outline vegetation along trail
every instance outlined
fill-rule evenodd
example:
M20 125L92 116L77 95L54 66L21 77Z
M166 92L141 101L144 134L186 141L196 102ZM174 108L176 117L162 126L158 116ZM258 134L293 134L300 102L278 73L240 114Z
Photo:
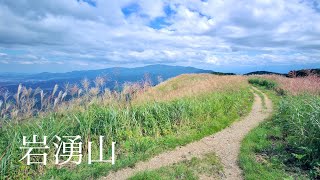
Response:
M192 143L182 147L179 147L174 150L163 153L145 162L138 162L134 168L127 168L111 173L103 179L126 179L138 172L157 169L161 167L171 165L178 162L191 159L192 157L196 157L200 158L208 153L215 152L220 159L224 169L223 179L242 179L241 171L238 165L238 156L240 149L240 145L242 140L249 131L254 128L271 114L272 110L272 104L268 97L264 94L255 88L252 90L262 93L264 100L254 92L255 100L251 112L241 120L234 123L229 127L213 135L204 138L199 141Z

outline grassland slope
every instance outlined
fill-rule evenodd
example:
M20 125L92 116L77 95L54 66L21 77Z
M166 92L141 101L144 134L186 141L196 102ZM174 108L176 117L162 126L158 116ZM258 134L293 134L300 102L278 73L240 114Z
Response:
M167 166L174 168L174 164L192 159L193 158L205 158L207 154L215 153L221 161L223 166L224 172L221 178L226 179L242 179L241 171L238 165L238 157L240 150L240 143L247 133L268 117L272 111L272 103L263 93L266 104L266 108L263 108L262 99L257 95L255 95L255 101L253 105L252 110L246 117L234 123L229 127L215 134L206 137L200 140L161 154L145 162L140 162L133 168L127 168L111 174L105 179L118 179L120 180L128 178L136 173L140 173L134 177L140 177L136 179L152 179L151 174L157 174L158 169L162 167ZM204 174L196 174L189 177L196 177ZM193 173L194 168L189 171L189 173ZM179 172L174 174L180 176ZM184 173L184 171L180 172L180 173ZM163 175L165 178L166 174Z
M42 117L31 118L21 123L10 122L0 129L0 159L1 163L0 178L5 179L24 179L28 178L49 179L88 179L106 175L111 171L133 166L139 161L149 159L165 151L171 150L178 146L184 145L197 140L221 130L249 112L253 101L253 96L249 89L249 85L244 77L236 76L216 76L208 74L192 75L182 75L163 83L156 87L139 89L135 94L130 94L131 90L135 89L135 85L124 87L122 92L108 91L97 94L89 94L84 101L79 101L74 108L70 108L66 111L62 107ZM20 149L22 145L22 136L26 136L30 139L33 135L48 136L48 143L52 145L55 135L64 136L80 135L83 143L83 162L79 165L70 164L66 166L55 165L54 160L55 149L51 147L47 152L48 156L47 166L37 165L27 166L25 160L20 161L25 152ZM88 141L98 142L99 135L105 136L103 149L110 149L111 140L116 142L116 164L102 163L87 164L88 154L86 153ZM93 151L92 159L99 159L99 151ZM112 152L108 151L103 155L109 158Z

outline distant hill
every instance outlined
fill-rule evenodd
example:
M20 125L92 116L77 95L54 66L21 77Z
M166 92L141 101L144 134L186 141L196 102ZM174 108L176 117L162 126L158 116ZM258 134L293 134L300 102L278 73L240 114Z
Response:
M210 74L219 75L237 75L234 73L227 73L217 72L213 72Z
M262 71L256 71L252 72L244 74L245 75L268 75L272 74L279 75L285 75L287 74L276 73L276 72Z
M19 83L21 83L26 86L34 88L39 87L45 90L51 90L56 83L61 87L67 82L72 84L77 83L79 84L82 79L87 78L91 80L95 79L98 76L102 76L107 78L107 82L106 86L112 89L115 85L117 83L121 85L125 82L135 82L143 80L146 73L155 85L158 81L158 77L162 76L161 77L163 80L183 74L190 73L215 73L214 71L208 70L199 69L191 67L176 66L162 65L150 65L142 67L130 68L115 67L97 70L79 71L75 71L64 73L50 73L46 72L37 74L24 74L6 73L0 74L0 89L3 88L7 89L12 92L15 92Z

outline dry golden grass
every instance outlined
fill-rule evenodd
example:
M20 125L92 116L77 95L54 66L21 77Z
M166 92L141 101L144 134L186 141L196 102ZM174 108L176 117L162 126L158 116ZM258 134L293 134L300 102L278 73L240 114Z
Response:
M59 90L59 86L55 85L51 92L45 92L39 88L35 89L25 87L21 83L17 88L17 93L12 94L7 90L0 90L0 126L1 128L1 123L7 120L13 121L17 121L27 120L35 116L42 117L46 116L50 113L55 112L64 113L75 110L84 111L92 104L126 106L136 95L144 92L152 86L148 79L140 82L123 84L122 91L111 90L107 88L104 88L106 83L105 79L101 77L97 77L93 82L94 86L90 86L91 82L87 79L85 79L81 82L82 86L66 83L64 87Z
M243 76L220 76L209 74L184 74L165 81L154 87L151 87L151 82L147 79L142 82L132 83L125 83L122 88L122 92L113 91L101 88L105 82L102 78L97 78L94 82L94 86L90 87L90 83L88 79L85 79L81 82L82 86L67 84L67 89L59 91L57 84L53 89L52 93L45 95L41 89L32 90L31 88L28 89L20 84L17 91L19 92L14 95L15 103L9 104L6 100L8 95L0 93L5 101L3 102L0 98L0 119L14 119L19 121L25 119L27 119L36 115L42 117L51 112L65 112L72 111L76 109L79 111L85 111L89 105L94 103L103 105L124 106L131 105L131 101L133 104L146 103L152 101L168 101L184 97L205 94L209 92L215 92L233 89L238 89L247 86L247 77ZM41 108L37 108L36 103L36 96L39 96ZM66 96L69 96L69 100L66 102Z
M288 92L293 95L298 95L304 93L308 93L316 95L320 95L320 77L315 75L312 75L304 77L287 78L287 77L276 75L265 75L261 77L263 77L274 81L278 83L279 87L280 88Z
M157 101L165 101L177 99L183 97L187 97L204 94L210 92L216 92L228 90L237 89L244 87L248 85L247 81L247 77L243 76L221 76L209 74L185 74L172 78L154 87L149 89L144 93L137 96L134 102Z

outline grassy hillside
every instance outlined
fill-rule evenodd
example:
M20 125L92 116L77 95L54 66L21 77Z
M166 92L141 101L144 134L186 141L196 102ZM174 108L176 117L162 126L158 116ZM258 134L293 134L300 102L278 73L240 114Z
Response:
M253 96L249 89L246 78L239 76L217 76L206 74L200 75L182 75L164 82L154 88L142 88L133 96L128 96L128 92L134 89L134 85L125 87L122 92L105 92L88 96L84 96L85 100L76 99L68 103L67 111L62 105L52 112L40 117L30 118L22 122L9 122L0 129L0 154L1 168L0 173L2 178L34 178L47 179L51 178L72 179L94 178L106 174L112 170L134 165L138 161L147 159L159 153L196 140L221 130L248 112L253 101ZM40 137L48 135L48 144L53 143L55 135L64 136L69 135L81 135L83 144L83 163L77 166L73 164L61 167L54 164L54 147L48 151L48 162L46 167L37 165L27 166L25 161L19 161L26 152L19 149L22 144L22 136L30 137L35 134ZM88 140L97 142L99 135L105 135L104 149L110 149L111 141L116 141L116 163L113 167L108 163L95 163L89 166L86 161L87 157L86 149ZM93 159L98 159L98 150L94 149ZM109 157L110 152L104 156Z
M240 165L244 171L245 179L316 179L320 177L320 148L320 125L319 121L320 117L320 78L315 76L311 76L303 78L288 78L277 76L262 76L249 79L249 82L265 89L274 102L275 110L274 115L266 122L262 124L251 132L244 140L241 148L240 161Z

